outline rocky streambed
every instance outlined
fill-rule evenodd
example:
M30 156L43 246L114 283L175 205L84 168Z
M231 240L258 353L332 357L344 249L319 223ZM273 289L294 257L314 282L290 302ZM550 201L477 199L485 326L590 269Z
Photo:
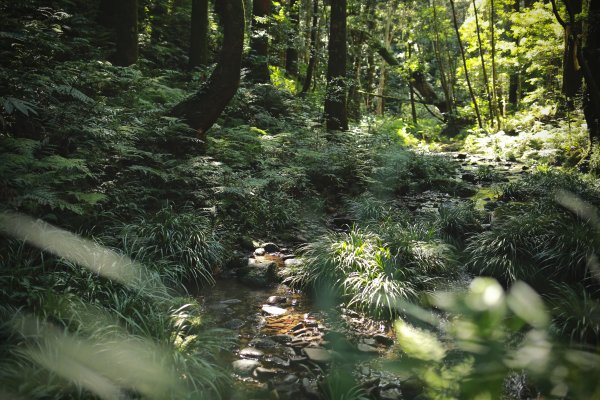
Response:
M238 384L232 398L323 399L323 379L333 369L345 369L353 374L357 383L373 398L386 399L402 399L402 393L409 390L398 377L377 366L379 361L395 357L399 353L394 344L394 336L389 324L373 320L340 306L325 309L316 306L309 297L282 284L268 280L287 262L295 262L294 258L279 251L268 252L260 247L248 261L248 266L239 269L237 278L219 280L216 285L202 295L206 318L217 327L233 330L238 338L237 345L225 357Z

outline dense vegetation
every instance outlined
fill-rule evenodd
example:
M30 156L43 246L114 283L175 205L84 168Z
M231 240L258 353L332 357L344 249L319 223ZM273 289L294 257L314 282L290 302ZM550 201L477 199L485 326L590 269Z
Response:
M393 324L404 357L388 367L416 378L419 398L519 398L504 387L519 378L531 397L586 399L599 398L600 340L600 223L599 95L598 91L597 2L512 0L366 0L214 1L214 11L207 0L38 1L0 2L0 398L229 398L232 377L220 354L236 343L232 333L203 323L203 307L192 295L239 264L239 253L253 250L252 242L272 241L296 247L303 261L282 271L285 284ZM334 372L323 383L324 397L358 399L367 395L355 386L342 384L347 372ZM503 163L518 161L519 172L502 175ZM470 153L488 161L464 170Z

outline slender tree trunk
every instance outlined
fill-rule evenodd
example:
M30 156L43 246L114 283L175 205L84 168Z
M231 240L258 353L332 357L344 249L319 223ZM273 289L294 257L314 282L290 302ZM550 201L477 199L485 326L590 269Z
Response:
M378 86L377 90L376 107L376 115L383 116L385 108L385 99L384 95L386 79L386 64L385 60L380 63L380 73ZM383 46L384 44L385 49L388 49L390 45L392 36L392 30L391 28L393 15L397 7L397 1L393 1L388 3L387 13L384 31Z
M487 97L488 101L489 113L489 120L493 128L494 122L494 109L492 100L492 96L490 90L488 77L486 69L484 56L481 37L477 6L476 5L476 0L472 0L473 7L476 25L476 29L479 51L480 58L483 78L485 90Z
M150 9L150 39L152 43L159 43L162 39L162 29L164 28L166 20L167 12L164 2L160 1L156 1Z
M367 112L372 112L372 98L371 94L374 88L375 66L375 62L374 51L370 45L367 56L367 67L364 91L366 92L365 97L365 104ZM376 28L375 19L375 0L369 0L367 3L367 21L366 25L369 32L373 32Z
M114 64L120 66L128 66L135 63L138 58L138 8L136 0L122 0L116 3L115 23L116 33L116 51L113 58Z
M497 84L498 78L496 64L496 52L495 29L495 0L490 0L490 23L491 45L492 76L492 96L493 104L495 108L498 128L499 130L501 127L501 122L500 115L504 115L503 111L503 107L500 106L501 102L501 99Z
M509 76L509 88L508 101L511 106L513 110L517 110L519 106L521 89L521 79L519 67L511 72ZM513 0L513 10L518 13L520 12L520 0ZM520 38L516 38L515 43L517 50L517 54L519 53L518 49L520 44Z
M215 4L215 11L218 16L223 27L223 43L219 58L219 61L207 82L195 94L179 103L171 110L170 115L185 120L191 127L197 131L200 139L205 139L207 130L213 125L236 92L239 86L244 37L244 8L242 0L217 0Z
M356 120L360 119L360 107L361 103L359 90L360 86L360 74L362 62L361 53L362 43L364 42L363 31L355 32L350 36L353 38L351 45L352 48L350 65L352 65L351 78L348 89L348 94L347 107L348 117L352 120Z
M297 4L297 0L289 0L289 17L291 28L290 33L287 38L288 46L286 50L285 67L287 74L295 78L298 74L298 40L297 40L299 33L299 5Z
M248 67L249 69L248 78L251 82L258 83L270 83L270 72L268 66L269 57L268 50L268 34L269 26L268 19L271 8L271 0L253 0L253 17L251 30L252 34L250 40L250 51L248 57Z
M347 4L346 0L331 0L331 8L330 27L328 51L327 84L324 113L325 111L326 125L328 131L344 131L348 129L348 124L346 110L346 62L347 56L346 29L346 10Z
M433 25L434 29L435 39L433 43L434 50L434 54L440 71L440 79L446 102L446 107L449 113L453 108L453 99L452 90L448 82L446 74L446 67L441 53L440 44L440 36L439 34L437 12L436 8L437 8L435 0L432 1L433 19Z
M411 112L412 120L415 125L418 123L416 109L415 100L414 95L415 95L413 86L412 82L409 82L409 94L410 98ZM409 40L407 43L407 48L408 58L410 59L412 56L412 44ZM412 77L409 79L412 80Z
M318 32L319 28L318 24L319 10L319 5L318 0L313 0L313 8L310 39L309 46L309 50L310 54L309 61L306 74L301 92L302 95L306 94L310 88L315 68L317 53L317 48Z
M191 32L190 45L189 64L191 68L208 64L208 18L209 14L208 9L208 0L192 0Z
M468 87L469 93L473 103L479 128L483 128L483 127L479 110L477 103L477 100L474 94L472 86L470 81L469 76L464 49L460 36L459 28L456 15L454 0L450 0L451 8L452 9L453 23L455 30L458 42L464 69L465 77Z

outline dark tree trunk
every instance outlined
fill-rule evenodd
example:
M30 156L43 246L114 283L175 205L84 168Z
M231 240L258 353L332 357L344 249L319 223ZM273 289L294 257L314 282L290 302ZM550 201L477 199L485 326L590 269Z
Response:
M509 86L508 101L514 111L518 109L518 104L520 100L521 92L521 79L519 67L518 66L509 74ZM513 0L513 10L516 12L520 12L520 4L521 0ZM515 42L515 46L518 48L520 44L519 38L516 38Z
M114 18L116 34L116 51L113 57L113 64L120 66L128 66L135 63L138 58L138 9L136 0L122 0L116 3L116 12Z
M289 0L289 5L290 9L289 13L289 17L291 28L287 39L288 41L288 46L286 50L285 67L287 74L295 78L298 74L298 58L299 54L298 51L297 40L299 33L299 5L297 4L297 0Z
M427 79L427 75L422 72L417 71L411 73L411 85L413 89L417 90L423 99L424 103L433 105L437 107L441 113L445 113L448 111L447 107L447 103L445 99L440 99L435 90L431 84Z
M269 57L268 50L268 32L269 26L268 19L271 8L271 0L253 0L253 16L250 43L250 51L248 57L248 67L249 71L248 76L249 81L256 83L270 83L270 72L268 66Z
M373 47L368 45L367 66L364 89L366 93L365 98L365 104L367 112L370 112L372 108L372 98L371 94L374 90L375 68L376 67ZM374 32L376 27L375 14L375 0L369 0L366 7L367 20L366 25L369 32Z
M344 131L348 129L348 124L346 110L346 61L347 57L346 28L346 0L331 0L331 7L330 28L328 50L327 85L324 112L325 110L326 125L328 131Z
M465 77L468 87L469 93L473 103L478 123L479 128L483 128L480 114L476 98L472 88L469 76L466 60L464 49L460 35L456 14L454 3L454 0L450 0L451 7L454 27L458 42L464 69Z
M189 64L191 68L208 64L208 18L209 14L208 9L208 0L192 0L191 33L190 41Z
M476 29L479 51L480 58L483 78L485 90L487 97L488 101L489 113L489 120L493 128L494 122L494 109L492 99L492 95L490 91L489 82L485 62L479 23L478 12L476 4L476 0L472 0L473 8L475 19L476 25Z
M600 144L600 79L597 72L600 71L600 42L597 37L600 37L600 0L590 0L587 14L588 16L585 29L582 49L579 53L579 58L585 81L585 88L583 102L583 109L589 132L590 139L590 143L596 144Z
M223 44L219 57L219 61L208 81L200 89L197 93L176 105L171 111L170 115L185 120L191 127L197 131L200 138L204 139L207 131L218 118L236 92L239 86L244 37L244 9L242 0L217 0L215 4L215 11L219 18L223 27Z
M582 27L582 23L581 19L577 18L582 11L582 0L565 0L563 1L566 6L568 16L566 21L561 18L556 7L556 1L552 0L553 10L558 21L564 27L564 37L563 70L562 93L565 98L565 102L562 106L570 111L574 109L574 99L582 88L583 78L582 72L579 67L578 58L578 52L581 47Z
M316 63L317 52L318 28L319 4L318 0L313 0L313 10L309 48L310 55L305 78L301 94L307 93L311 85Z

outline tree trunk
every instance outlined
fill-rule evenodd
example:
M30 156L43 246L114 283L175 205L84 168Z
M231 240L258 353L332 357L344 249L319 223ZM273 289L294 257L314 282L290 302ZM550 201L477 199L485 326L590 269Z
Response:
M223 27L223 43L218 63L210 77L197 93L176 105L171 111L170 115L185 120L191 127L197 131L200 138L205 139L207 130L213 125L236 92L239 86L244 37L244 9L242 0L217 0L215 4L215 11L218 16Z
M413 83L412 80L412 76L413 74L411 72L411 78L409 84L409 94L411 109L411 114L412 120L415 125L418 123L417 117L415 100ZM408 59L411 59L412 55L412 44L410 41L407 43L407 47Z
M350 65L352 65L351 78L348 89L347 112L350 119L355 121L360 119L360 105L361 103L359 90L360 86L360 75L362 60L360 55L363 41L364 43L363 31L355 32L350 35L353 39L351 43L351 48L353 48L353 52L351 54L351 58Z
M268 50L268 33L269 25L268 20L271 8L271 0L253 0L253 16L250 43L250 51L248 57L248 67L249 71L248 76L249 81L256 83L270 83L270 72L268 66L269 57Z
M306 74L301 92L302 95L306 94L310 88L315 68L317 53L317 40L318 28L319 6L318 0L313 0L313 10L309 48L310 56Z
M376 115L382 116L384 114L385 106L385 99L384 95L386 76L386 65L383 61L380 66L380 71L379 82L377 90L378 97L376 99ZM392 35L391 31L392 29L391 25L393 16L397 7L397 0L389 3L388 4L386 22L384 30L384 38L383 45L387 52L391 42Z
M299 4L297 4L297 0L289 0L289 17L291 28L287 38L288 46L286 50L285 63L285 68L288 75L292 77L296 78L298 74L298 48L299 22Z
M192 0L191 33L190 43L189 66L192 68L208 64L208 11L208 0Z
M372 112L372 98L370 94L374 88L375 66L375 62L374 51L370 45L367 56L367 67L365 83L364 89L366 93L365 96L365 105L367 112ZM367 21L366 25L369 32L373 32L376 28L375 15L375 0L369 0L367 4Z
M498 129L501 129L501 124L500 115L504 115L503 108L504 107L500 107L501 99L497 84L498 80L497 70L496 65L496 50L495 27L495 0L490 0L490 20L491 50L492 72L492 95L493 105L496 111L495 113L497 119Z
M570 111L574 110L574 99L581 89L583 80L583 76L578 61L578 54L581 47L582 27L582 21L577 17L581 14L583 6L582 0L563 0L567 10L568 20L563 20L558 11L555 0L552 0L552 4L553 10L558 22L563 26L564 30L563 74L562 91L565 101L559 109L559 114L565 111Z
M481 37L477 6L476 5L476 0L472 0L473 8L475 19L476 25L476 29L479 51L480 58L485 91L487 95L489 111L489 120L493 128L494 122L494 109L492 100L492 96L490 90L488 77L486 69L484 56Z
M116 12L114 18L116 33L116 51L113 57L113 64L120 66L128 66L134 64L138 58L138 9L136 0L122 0L116 3Z
M579 60L582 67L583 74L585 81L585 87L583 101L583 110L588 127L591 144L600 145L600 80L597 73L600 69L600 41L597 39L600 35L600 1L596 0L590 0L588 5L586 27L582 43L582 47L579 53Z
M511 72L509 76L509 86L508 101L511 106L513 110L517 110L519 106L520 99L521 93L521 79L519 67L515 67L517 68ZM520 12L520 4L521 0L513 0L513 10L516 12ZM520 43L520 39L516 37L515 45L518 50Z
M331 0L331 9L330 26L328 50L327 85L325 103L324 108L327 130L332 131L344 131L348 129L348 124L346 110L346 61L347 57L346 28L346 0Z
M440 38L438 26L437 10L435 9L437 8L435 0L433 0L432 4L433 16L433 23L434 29L435 39L433 43L434 50L434 54L440 71L440 79L446 102L446 111L451 112L453 108L453 99L452 90L447 78L446 73L446 67L442 55L440 44Z
M479 128L483 128L480 114L476 98L473 91L469 76L464 49L460 36L459 28L457 20L455 8L454 4L454 0L450 0L451 8L452 9L453 23L455 30L463 64L466 82L467 82L469 93L473 103Z

